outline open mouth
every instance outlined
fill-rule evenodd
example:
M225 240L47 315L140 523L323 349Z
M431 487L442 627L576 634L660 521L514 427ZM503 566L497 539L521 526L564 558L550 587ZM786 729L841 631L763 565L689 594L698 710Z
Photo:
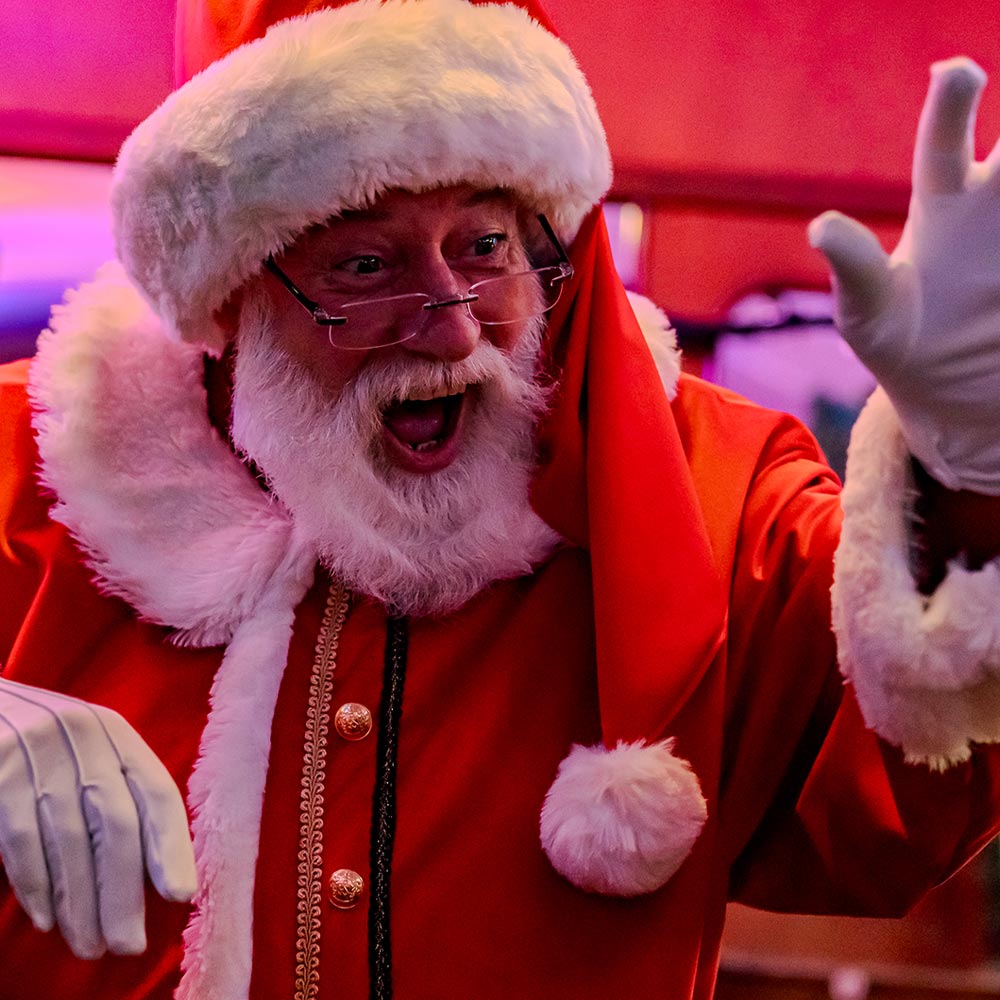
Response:
M397 465L409 471L425 473L444 468L454 459L467 395L467 385L445 387L425 394L418 393L411 397L391 404L382 412L383 439L389 458Z

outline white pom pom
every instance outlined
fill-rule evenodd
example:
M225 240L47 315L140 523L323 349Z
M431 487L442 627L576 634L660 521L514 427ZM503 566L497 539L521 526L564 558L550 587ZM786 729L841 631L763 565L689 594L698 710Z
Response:
M620 741L615 749L576 745L561 765L541 811L541 844L554 868L579 888L608 895L631 896L651 892L665 884L687 857L707 818L707 807L697 778L688 762L673 755L673 739L648 745L642 740L629 744Z

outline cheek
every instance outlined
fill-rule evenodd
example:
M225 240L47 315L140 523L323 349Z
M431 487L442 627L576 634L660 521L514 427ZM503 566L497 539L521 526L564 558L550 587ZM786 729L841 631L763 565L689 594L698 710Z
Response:
M517 346L527 334L531 323L522 322L502 325L483 325L482 330L482 336L494 346L508 354L512 354Z
M368 352L343 350L333 347L329 342L326 330L305 317L303 321L297 314L289 315L284 310L282 315L275 317L274 331L287 353L312 372L317 381L335 397L365 363Z

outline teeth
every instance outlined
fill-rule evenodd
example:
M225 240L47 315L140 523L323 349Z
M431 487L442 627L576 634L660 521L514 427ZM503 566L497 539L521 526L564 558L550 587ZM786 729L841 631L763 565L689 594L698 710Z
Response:
M445 397L462 393L467 389L467 383L463 382L453 384L439 387L435 389L421 390L416 390L406 398L409 401L428 401L433 399Z

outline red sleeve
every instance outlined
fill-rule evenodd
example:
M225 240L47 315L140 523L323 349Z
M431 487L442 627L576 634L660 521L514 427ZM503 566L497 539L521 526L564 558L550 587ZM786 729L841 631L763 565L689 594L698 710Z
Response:
M724 757L720 793L720 823L730 864L732 897L761 908L800 912L899 915L981 849L1000 828L1000 752L980 750L969 763L942 773L904 762L901 753L866 728L849 686L845 686L837 669L835 643L828 625L832 561L840 526L839 486L810 435L789 418L778 421L763 450L745 500L733 564Z
M49 558L63 532L48 519L48 503L41 494L35 479L38 457L31 429L26 387L28 361L0 366L0 596L0 667L8 661L16 637L47 571Z
M137 728L183 788L194 762L210 684L220 654L218 650L179 650L166 642L166 630L136 621L133 613L119 600L100 596L65 529L48 518L49 501L36 482L37 460L26 390L27 362L0 367L0 666L11 679L69 693L117 709ZM95 961L76 960L56 929L44 935L34 929L13 896L0 860L0 952L3 956L0 990L2 998L107 996L128 1000L170 1000L179 975L181 935L188 918L188 907L166 902L147 886L146 912L149 946L143 956L107 956Z

